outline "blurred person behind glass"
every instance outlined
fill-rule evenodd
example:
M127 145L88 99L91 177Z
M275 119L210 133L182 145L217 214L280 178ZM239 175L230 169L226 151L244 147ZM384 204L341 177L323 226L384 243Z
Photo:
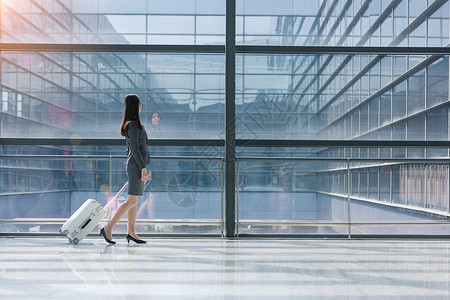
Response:
M161 190L166 185L168 172L167 171L167 165L168 165L166 161L154 161L152 164L152 170L154 171L149 171L149 177L150 183L148 188L149 192L147 197L142 199L145 199L139 206L137 213L137 217L144 219L154 219L155 217L156 202L158 199L158 188ZM152 120L149 131L149 136L158 138L162 137L161 122L160 112L154 112L152 116ZM164 155L166 152L165 146L159 146L156 148L152 148L153 155ZM161 231L164 226L151 226L156 231Z

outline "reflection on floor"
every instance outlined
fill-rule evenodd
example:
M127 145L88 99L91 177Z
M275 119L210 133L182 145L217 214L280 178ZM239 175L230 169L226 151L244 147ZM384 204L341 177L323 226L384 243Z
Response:
M146 245L127 244L125 238L115 240L119 243L110 246L98 238L89 238L74 246L69 245L66 239L52 238L0 238L0 299L218 299L405 299L450 299L450 241L408 240L305 240L283 239L241 239L237 240L213 239L149 239Z

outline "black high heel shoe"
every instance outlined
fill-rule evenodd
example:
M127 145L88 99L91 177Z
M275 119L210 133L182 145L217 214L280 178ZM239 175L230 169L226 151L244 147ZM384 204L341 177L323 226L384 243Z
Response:
M143 240L141 240L135 239L135 238L128 234L127 235L126 237L128 244L130 241L131 240L138 244L144 244L147 242Z
M105 232L103 227L100 231L100 236L103 236L106 242L107 242L111 244L116 244L116 242L108 239L105 233Z

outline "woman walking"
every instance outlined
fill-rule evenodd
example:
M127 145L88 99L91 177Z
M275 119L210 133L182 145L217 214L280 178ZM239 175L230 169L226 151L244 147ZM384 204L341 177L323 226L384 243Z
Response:
M148 181L149 175L146 168L150 161L149 151L147 145L147 134L140 120L139 116L142 106L139 97L134 94L130 94L125 97L124 111L123 118L120 130L120 134L126 138L127 152L127 173L129 182L127 200L119 206L114 215L105 227L101 229L100 234L108 243L115 244L116 242L111 240L113 228L123 215L127 212L127 217L128 233L126 237L128 244L131 240L137 243L147 243L138 237L135 231L136 215L136 210L139 197L143 195L144 187L144 182Z

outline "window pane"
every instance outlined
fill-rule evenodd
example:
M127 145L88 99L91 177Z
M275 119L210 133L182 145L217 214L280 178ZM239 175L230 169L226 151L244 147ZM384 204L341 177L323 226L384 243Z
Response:
M57 1L45 1L42 6L31 0L21 0L19 5L15 5L15 1L2 1L2 42L68 43L120 44L225 44L225 2L218 0L135 0L132 4L119 0L87 0L72 1L63 6Z
M392 105L393 109L392 113L393 117L393 121L395 121L399 119L404 117L406 114L406 82L404 82L394 87L393 92L393 97L392 99L393 103Z
M421 71L408 79L408 97L407 101L408 109L408 116L422 110L425 108L425 71Z
M449 75L449 62L448 57L444 57L435 62L428 67L428 71L427 94L427 107L431 107L438 104L443 102L448 101Z
M123 112L123 99L127 93L137 93L143 104L141 119L148 128L149 137L206 138L222 138L224 125L224 56L203 54L156 54L134 53L17 53L9 52L2 55L3 62L18 60L26 62L21 68L23 72L13 81L3 82L2 110L18 116L18 101L25 95L32 97L27 107L30 112L25 115L24 105L21 101L21 117L35 124L31 127L21 127L17 133L15 129L21 120L17 118L12 122L3 122L1 137L57 137L121 138L118 132ZM157 128L151 125L152 117L155 112L159 112L160 122ZM21 91L12 99L12 90ZM1 64L5 70L10 70L7 65Z

